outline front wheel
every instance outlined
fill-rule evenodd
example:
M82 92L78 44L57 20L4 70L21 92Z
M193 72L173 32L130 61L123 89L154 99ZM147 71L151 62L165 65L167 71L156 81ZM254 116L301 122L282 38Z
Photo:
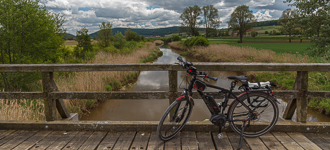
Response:
M157 134L160 139L164 141L170 140L171 139L179 133L186 123L189 118L192 111L192 104L186 99L182 97L181 100L177 100L172 103L167 109L163 115L158 125L157 130Z
M244 129L243 136L248 137L257 137L262 135L266 133L273 128L276 123L278 119L279 113L278 106L276 102L277 100L273 97L266 93L260 92L249 93L249 100L246 93L238 98L238 100L234 100L230 107L228 111L228 119L233 120L242 120L246 119L251 121L246 121L246 126ZM229 124L233 131L241 135L241 130L243 122L241 121L230 121ZM252 113L240 103L239 100L245 104L247 106L253 111Z

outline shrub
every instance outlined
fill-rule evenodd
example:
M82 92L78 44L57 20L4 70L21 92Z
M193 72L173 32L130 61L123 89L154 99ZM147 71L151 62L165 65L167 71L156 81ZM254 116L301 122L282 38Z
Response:
M181 41L181 37L177 35L173 37L173 41Z
M184 44L186 47L190 47L190 42L194 39L192 38L187 38L189 39L185 40Z
M126 41L124 37L121 32L117 32L114 37L113 43L114 47L118 49L122 49L125 45Z
M195 46L208 46L209 45L209 41L204 37L197 37L195 38L191 41L189 45L190 47Z

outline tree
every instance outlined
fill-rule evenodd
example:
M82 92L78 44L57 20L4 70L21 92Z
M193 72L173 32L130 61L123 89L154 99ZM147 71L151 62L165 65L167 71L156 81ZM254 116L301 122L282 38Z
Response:
M282 25L280 28L280 30L284 32L289 34L289 41L291 44L291 36L295 31L295 29L298 25L299 18L298 17L297 10L296 10L287 9L282 12L282 16L279 19L278 23ZM276 33L277 32L273 32L274 36Z
M203 17L204 17L202 21L201 20L200 24L204 24L205 26L206 32L205 36L206 38L208 37L208 33L212 31L215 31L213 30L220 26L221 22L218 14L218 10L217 9L212 6L214 5L206 5L208 6L204 6L202 7Z
M242 43L242 39L244 34L245 34L247 30L251 29L256 23L256 20L253 18L255 18L251 11L250 11L248 6L244 5L240 6L238 6L231 15L230 21L228 22L230 29L231 27L234 31L237 30L239 31L240 41L240 43Z
M201 8L196 5L195 4L192 8L191 6L185 8L183 12L180 16L183 22L180 24L184 27L182 28L187 30L187 32L190 32L192 36L195 36L196 32L197 24L198 26L198 20L201 18L197 17L201 15ZM185 27L187 28L184 28Z
M126 41L134 41L138 42L142 39L141 38L136 32L132 31L129 29L128 28L125 32L125 37Z
M101 25L99 25L100 30L97 32L98 36L98 43L103 47L108 47L110 44L111 38L113 37L112 34L112 24L110 22L104 23L106 22L102 22Z
M288 0L284 1L289 3L293 2L294 3L288 5L290 6L294 6L298 9L299 15L303 18L302 21L306 20L303 23L304 35L310 37L311 41L311 42L315 43L308 49L313 50L313 55L325 56L323 55L329 56L330 50L330 38L329 40L330 34L330 30L329 26L330 22L330 1L328 0L311 0L307 1L297 0Z
M267 31L265 31L265 34L269 34L269 32Z
M64 42L63 38L65 34L65 29L61 27L65 19L59 14L51 13L44 7L39 6L39 1L35 0L0 0L0 63L5 64L27 64L50 63L56 63L62 60L58 52ZM41 76L37 73L6 73L0 72L0 89L5 89L6 91L29 90L28 84L38 81Z
M259 33L255 31L251 31L251 35L252 37L256 37L258 34Z
M85 28L82 28L76 32L76 40L78 43L74 49L75 56L79 58L86 58L87 53L93 50L93 47L91 43L91 38L89 34L88 33L88 29L84 27Z

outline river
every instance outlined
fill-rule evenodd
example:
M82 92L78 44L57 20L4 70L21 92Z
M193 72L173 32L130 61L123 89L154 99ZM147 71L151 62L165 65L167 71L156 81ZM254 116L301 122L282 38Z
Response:
M87 114L83 116L79 120L94 120L103 121L107 120L114 121L159 121L159 120L169 105L169 99L159 99L137 100L120 100L107 100L99 105L93 109ZM142 71L133 87L127 91L168 91L168 71ZM235 76L243 74L239 72L217 71L208 71L207 73L211 76L218 77L218 81L210 81L211 84L226 88L229 88L231 80L227 80L227 76ZM201 99L196 99L192 114L189 120L194 121L201 121L207 119L209 119L210 115L209 111ZM163 56L154 61L153 63L168 63L173 64L176 62L180 52L171 49L166 47L160 47L160 49L163 53ZM307 119L308 122L330 122L330 117L319 113L315 110L309 109ZM178 87L178 91L181 91L181 88L185 87L186 83L184 79L186 75L186 72L180 71L178 73L178 85L182 85ZM279 105L280 113L281 117L287 104L287 100L283 100L279 99L281 103ZM200 62L193 58L183 57L185 61L194 62ZM216 99L217 102L221 101L220 99ZM197 70L202 71L198 67ZM205 91L213 91L208 89ZM294 120L296 115L293 116Z

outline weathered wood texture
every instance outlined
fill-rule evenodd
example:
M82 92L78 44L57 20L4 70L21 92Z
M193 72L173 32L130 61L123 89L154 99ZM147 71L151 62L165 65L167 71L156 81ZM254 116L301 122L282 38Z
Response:
M177 89L177 71L168 71L169 83L169 93L170 91L169 95L170 93L169 98L169 104L171 104L177 97L177 93L176 95Z
M122 92L124 91L101 92L59 92L55 91L49 94L55 99L104 99L108 100L115 99L167 99L170 97L170 93L165 91L142 91L136 92L132 91ZM39 92L0 92L0 99L43 99L43 93ZM276 98L281 98L290 99L295 98L299 91L295 90L274 90L274 94ZM330 98L330 91L307 91L308 98ZM201 99L197 92L193 92L193 99ZM217 92L209 92L207 93L213 96L213 97L218 98ZM179 95L183 92L176 92L175 95ZM235 94L239 94L239 92L234 92Z
M297 73L298 81L299 81L297 85L297 90L299 91L297 101L297 121L300 122L307 122L307 118L308 100L307 96L308 86L308 72L306 71L298 71Z
M43 88L44 102L45 112L46 120L48 121L52 121L56 120L57 116L56 105L56 101L50 95L50 93L54 91L53 76L53 72L43 72L42 75L42 82Z
M64 99L55 99L56 103L56 107L58 111L62 118L69 118L70 116L70 114L63 100ZM54 89L54 91L58 91L58 89L54 80L52 80L53 85Z
M87 131L135 131L156 131L159 121L53 121L49 122L41 121L0 121L0 129L7 130L49 130L60 131L64 129L68 131L78 131L82 130ZM329 132L330 126L330 122L309 122L305 123L293 122L278 122L271 131L278 132L307 132L311 133L320 132ZM217 132L219 127L214 125L210 122L200 121L188 121L182 130L183 131L193 131L204 132L206 131ZM264 129L264 125L270 125L266 122L257 122L250 126L255 130L259 130ZM225 132L232 131L228 126L222 130Z
M80 71L158 71L179 70L183 70L181 66L176 65L172 64L139 64L130 63L126 64L0 64L0 72L57 72ZM200 70L207 71L330 71L330 63L203 63L193 62L194 66Z
M182 150L216 150L226 150L237 149L239 141L239 135L235 133L231 132L224 133L224 138L220 140L216 138L216 133L210 134L210 132L182 132L170 140L165 142L160 140L155 132L146 132L142 131L134 132L130 132L96 131L98 132L82 131L68 132L62 131L58 132L54 131L28 131L24 130L20 131L7 133L7 131L4 130L0 131L1 138L7 140L1 140L0 149L33 149L31 150L40 149L82 149L87 150L92 149L105 150L114 149L137 150L171 150L175 149ZM291 150L302 149L329 149L329 143L330 135L322 133L318 134L310 134L290 133L280 132L282 133L273 132L257 138L244 138L243 142L242 149L250 149L254 150L267 149L286 149Z

